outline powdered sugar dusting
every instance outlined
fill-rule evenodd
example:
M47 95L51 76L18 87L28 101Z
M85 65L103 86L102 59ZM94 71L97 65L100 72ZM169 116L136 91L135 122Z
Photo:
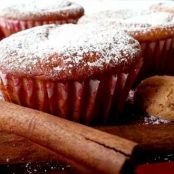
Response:
M42 1L36 0L7 0L3 3L1 4L0 11L0 16L12 19L35 19L35 20L40 17L44 17L57 16L66 18L70 16L79 16L79 13L83 14L83 7L78 4L74 2L71 2L67 0L50 0L52 1L46 0L40 0Z
M154 116L151 115L151 116L144 117L144 124L148 124L146 125L151 124L156 125L163 124L167 124L171 122L168 120L162 119L158 117Z
M79 23L84 24L91 23L94 25L98 24L96 25L107 27L105 26L112 27L118 27L123 30L129 32L135 36L140 34L143 35L151 35L155 35L159 34L159 31L163 32L163 34L167 36L170 35L174 35L174 14L167 12L155 12L148 10L136 10L124 9L122 10L115 10L103 11L98 13L85 16L80 19ZM155 32L155 29L159 30L157 31L158 33Z
M85 13L88 14L96 13L96 12L108 10L128 9L148 9L153 4L158 2L155 0L71 0L78 3L82 5L85 9ZM162 1L166 1L168 0L164 0ZM159 3L159 0L158 1ZM161 3L161 0L160 1Z
M111 10L101 11L101 12L90 15L85 16L80 19L79 23L90 23L99 22L99 23L103 21L103 23L108 20L108 21L112 21L118 23L137 24L139 24L139 26L154 27L159 25L163 25L174 24L174 15L170 13L166 12L157 12L137 10L124 9L122 10L115 10L117 11Z
M103 21L104 24L105 20L113 21L117 22L127 19L131 18L132 16L136 16L137 14L141 12L142 11L135 11L128 9L123 9L119 10L121 9L116 10L110 9L111 10L106 10L100 11L96 13L93 13L88 15L84 15L79 21L79 23L83 23L83 24L95 22L93 23L99 23Z
M114 68L122 66L122 71L126 71L129 67L131 63L135 62L140 55L140 44L132 38L123 32L120 32L114 29L94 28L90 25L76 25L70 24L61 26L55 25L49 25L37 27L15 34L1 41L0 46L0 50L1 54L0 61L1 68L6 71L23 73L28 75L33 74L37 76L47 76L58 79L62 78L73 78L77 75L79 77L90 76L94 73L100 73L104 71L109 71Z
M161 11L169 11L174 12L174 2L170 0L165 0L167 1L159 2L153 2L151 6L149 7L154 10L156 9L158 12L158 10Z
M133 16L130 18L124 20L125 23L133 23L148 25L153 27L154 26L162 25L167 24L174 24L174 16L172 14L164 12L159 12L157 13L152 13L140 15Z

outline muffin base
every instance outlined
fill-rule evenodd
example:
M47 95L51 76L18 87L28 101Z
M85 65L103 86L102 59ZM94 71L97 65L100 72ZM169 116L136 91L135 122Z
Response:
M11 102L24 106L37 109L46 112L68 119L78 122L81 122L86 124L97 123L105 123L112 119L117 120L120 114L123 110L129 92L137 76L142 64L142 59L139 60L134 68L128 73L120 73L112 75L108 75L102 76L96 79L89 79L84 81L58 82L54 82L47 80L39 80L31 78L21 77L17 77L11 74L4 74L0 71L0 88L2 92L3 96L5 100Z
M141 80L154 75L174 75L174 38L170 38L166 39L152 42L140 42L141 46L143 51L144 63L140 72L138 79L138 81L142 81Z
M75 23L73 24L77 23L77 19L60 20L54 21L56 20L50 21L33 21L27 20L29 21L16 20L0 18L0 26L2 31L6 37L14 33L27 29L37 26L39 26L47 24L60 24L71 23Z

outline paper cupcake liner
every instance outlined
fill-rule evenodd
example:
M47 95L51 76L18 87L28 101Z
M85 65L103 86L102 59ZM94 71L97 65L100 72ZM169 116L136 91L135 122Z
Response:
M141 43L142 49L143 51L144 63L139 75L138 79L141 80L147 77L154 75L174 75L174 38L168 38L170 39L161 40L153 42L145 42Z
M0 18L0 25L2 30L6 37L14 33L18 32L22 30L28 29L36 26L39 26L47 24L58 24L73 23L77 23L77 19L58 20L48 21L29 21L31 20L25 21L19 20L15 20Z
M0 73L1 84L0 85L5 100L24 106L37 109L46 112L78 122L82 122L87 124L95 122L99 123L106 122L110 119L112 114L116 119L118 115L123 109L125 102L132 85L134 82L140 69L142 63L141 59L132 70L128 73L122 73L111 75L106 75L101 77L97 79L91 79L80 82L79 81L67 82L63 83L59 82L54 82L46 80L38 80L30 78L21 77L17 77L13 75Z
M4 37L5 39L5 36L2 30L1 29L0 27L0 39L1 41Z

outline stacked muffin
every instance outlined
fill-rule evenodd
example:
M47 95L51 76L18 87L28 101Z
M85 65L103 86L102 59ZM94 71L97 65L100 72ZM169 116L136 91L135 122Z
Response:
M40 1L36 0L24 0L26 1L20 0L7 0L9 1L5 1L4 5L0 4L2 5L0 11L0 26L5 36L8 36L16 32L36 26L47 24L56 24L73 23L77 23L78 19L84 14L84 10L82 6L74 2L71 2L67 0L53 0L49 1L45 0Z

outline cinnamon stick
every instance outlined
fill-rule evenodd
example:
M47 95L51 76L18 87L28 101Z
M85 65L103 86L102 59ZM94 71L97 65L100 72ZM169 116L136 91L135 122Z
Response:
M142 149L144 149L158 152L165 153L170 152L174 152L174 123L169 123L167 124L151 125L139 124L125 125L105 127L98 127L99 130L105 131L114 135L120 136L125 138L136 142L140 145L137 145Z
M71 164L79 167L80 170L87 171L86 173L94 173L98 172L100 173L115 174L120 173L124 164L131 155L134 148L137 144L131 141L103 132L97 130L92 128L56 117L42 112L27 108L22 107L17 105L1 101L0 102L0 130L11 132L29 139L34 142L54 152L60 156L64 158Z
M72 173L77 173L81 172L82 173L86 173L88 169L80 167L78 164L70 162L70 160L43 147L23 137L14 134L1 131L0 134L0 165L7 164L16 165L24 163L33 162L47 162L55 160L62 165L73 164L73 168L72 166L70 170L66 171ZM57 172L60 173L60 172L61 171Z
M174 131L174 124L147 125L143 124L133 124L129 125L113 126L97 127L97 129L105 131L109 133L117 135L136 142L141 146L154 151L159 151L163 152L161 153L174 151L174 136L172 132ZM58 158L58 156L54 153L45 149L38 145L25 138L12 134L4 132L0 132L0 164L9 163L22 163L30 161L30 162L41 161L45 161L54 160Z

